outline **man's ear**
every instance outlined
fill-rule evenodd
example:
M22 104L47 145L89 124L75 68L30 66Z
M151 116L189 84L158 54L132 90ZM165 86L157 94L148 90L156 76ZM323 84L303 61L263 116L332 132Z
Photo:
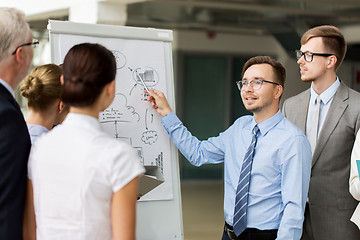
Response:
M23 51L22 47L20 47L15 51L14 58L15 56L15 61L18 63L22 61L23 61L23 56L22 58Z
M328 68L331 69L329 68L334 68L336 64L338 59L337 58L335 55L334 55L330 56L330 58L328 64Z
M274 98L276 99L280 99L283 93L283 87L281 85L277 85L276 87L275 94Z

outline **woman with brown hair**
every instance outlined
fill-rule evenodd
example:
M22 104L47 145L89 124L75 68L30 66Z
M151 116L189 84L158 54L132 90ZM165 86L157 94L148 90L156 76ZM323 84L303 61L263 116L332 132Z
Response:
M62 65L63 71L63 90L62 99L66 105L70 106L70 112L63 123L36 141L32 148L29 160L28 169L31 184L29 192L33 192L36 220L36 230L38 239L58 239L87 240L95 239L108 240L114 239L135 240L136 205L138 186L138 178L144 171L136 153L129 145L112 138L103 131L98 119L99 113L105 110L113 101L115 93L115 84L116 64L112 52L97 44L85 43L73 46L67 54Z

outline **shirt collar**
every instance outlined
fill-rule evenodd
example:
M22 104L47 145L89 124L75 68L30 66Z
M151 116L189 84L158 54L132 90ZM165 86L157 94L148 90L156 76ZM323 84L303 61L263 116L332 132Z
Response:
M80 128L87 128L94 129L102 131L102 128L97 118L88 115L76 113L69 113L66 118L62 124L65 125L72 125L76 126Z
M49 130L45 127L41 125L31 124L27 124L27 126L30 130L32 128L41 129L42 132L48 132Z
M284 117L280 111L279 109L278 112L268 119L264 121L259 124L257 124L254 118L253 119L250 128L251 126L251 130L253 129L256 124L258 125L261 135L265 135L276 125L281 121Z
M327 104L334 96L336 92L340 85L340 81L338 77L337 77L335 82L327 89L321 94L320 95L321 101L325 104ZM310 99L311 103L315 104L315 99L316 99L318 95L315 91L311 85L311 95Z
M0 77L0 84L2 84L11 94L15 99L15 97L14 90L12 88L9 84L2 79Z

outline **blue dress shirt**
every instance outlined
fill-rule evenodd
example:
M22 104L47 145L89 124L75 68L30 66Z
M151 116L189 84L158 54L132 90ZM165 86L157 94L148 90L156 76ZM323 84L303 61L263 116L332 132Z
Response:
M261 229L278 229L278 240L300 239L302 232L305 204L308 192L312 156L310 145L304 134L278 111L275 115L258 125L260 132L258 136L252 168L249 192L247 219L247 227ZM224 200L224 215L227 223L233 226L233 216L236 191L243 159L251 140L251 131L256 123L253 116L244 116L236 120L234 124L216 137L212 137L207 140L200 141L190 133L173 112L162 118L162 123L171 138L180 151L193 165L198 166L205 164L214 164L224 162L224 183L225 187Z
M34 144L35 140L39 137L44 133L49 132L49 130L43 126L39 125L27 124L28 129L31 140L31 143Z

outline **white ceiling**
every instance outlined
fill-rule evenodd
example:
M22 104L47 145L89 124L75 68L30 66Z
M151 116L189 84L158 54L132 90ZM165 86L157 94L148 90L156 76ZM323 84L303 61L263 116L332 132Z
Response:
M202 29L212 31L257 34L267 34L293 32L298 32L311 27L322 24L331 24L340 27L344 25L355 24L360 23L360 0L248 0L153 0L128 5L128 25L163 27L177 29Z
M258 35L273 35L291 55L298 46L300 37L307 29L318 25L329 24L342 28L351 29L352 26L357 25L356 33L360 34L360 0L91 0L95 2L107 2L126 5L127 18L126 25L144 27L162 28L176 30L197 30L218 33L228 33ZM35 29L46 29L48 18L64 20L68 18L69 10L64 7L58 7L52 11L48 11L39 19L39 14L30 19L30 25ZM351 45L353 57L360 60L360 36L357 36ZM87 8L87 1L71 0L78 3L84 3L83 8ZM44 1L48 8L54 6L50 0ZM21 0L12 0L19 2Z

